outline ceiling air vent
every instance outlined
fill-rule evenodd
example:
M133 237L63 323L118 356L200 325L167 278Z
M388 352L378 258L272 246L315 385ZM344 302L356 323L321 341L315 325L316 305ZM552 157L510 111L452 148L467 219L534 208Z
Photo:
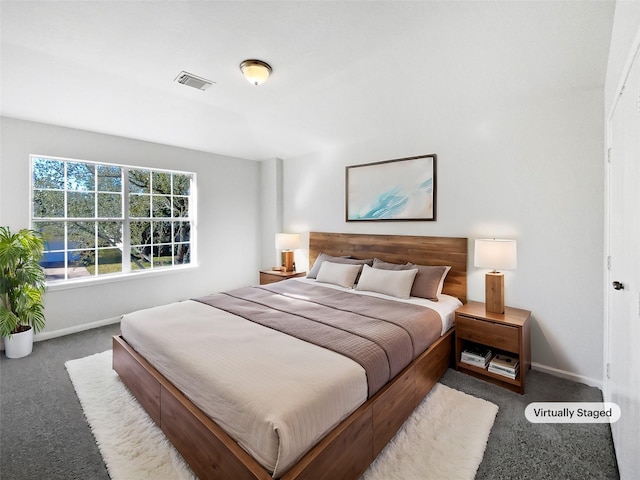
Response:
M201 90L205 90L209 88L214 82L192 74L184 71L182 71L175 79L176 82Z

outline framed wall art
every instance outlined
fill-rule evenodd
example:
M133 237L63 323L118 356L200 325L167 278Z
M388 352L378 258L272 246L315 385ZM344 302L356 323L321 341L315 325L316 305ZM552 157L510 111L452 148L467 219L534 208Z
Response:
M346 221L436 221L436 166L437 154L426 155L346 167Z

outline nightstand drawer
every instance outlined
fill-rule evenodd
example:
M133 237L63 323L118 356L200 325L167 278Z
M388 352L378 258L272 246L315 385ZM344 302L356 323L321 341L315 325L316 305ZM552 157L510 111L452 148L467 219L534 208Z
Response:
M260 272L260 285L263 285L278 282L282 280L284 278L273 275L267 274Z
M458 315L456 319L456 335L460 338L472 341L481 344L505 350L511 352L519 352L519 328L495 323L489 321L485 321L462 315Z
M298 272L294 271L290 272L286 272L269 270L260 271L260 285L263 285L273 283L292 278L305 277L307 272Z

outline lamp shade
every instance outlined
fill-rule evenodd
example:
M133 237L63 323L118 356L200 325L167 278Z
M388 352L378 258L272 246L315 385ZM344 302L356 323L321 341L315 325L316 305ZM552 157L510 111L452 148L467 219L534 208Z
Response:
M257 86L265 82L269 77L272 71L271 66L264 62L259 60L245 60L240 65L240 69L247 80L251 83Z
M497 239L475 239L474 266L481 268L489 268L494 270L514 270L517 266L517 252L515 240Z
M300 244L300 234L277 233L275 239L275 246L277 250L293 250L299 248Z

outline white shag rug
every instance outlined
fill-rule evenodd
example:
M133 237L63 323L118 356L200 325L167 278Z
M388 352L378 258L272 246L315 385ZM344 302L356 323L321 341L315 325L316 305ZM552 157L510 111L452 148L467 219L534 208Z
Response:
M463 393L437 383L396 435L361 478L361 480L427 480L431 479L472 480L482 460L489 434L499 407L489 402ZM91 356L67 362L66 367L112 480L161 479L192 480L196 478L182 458L130 393L111 367L111 350Z

